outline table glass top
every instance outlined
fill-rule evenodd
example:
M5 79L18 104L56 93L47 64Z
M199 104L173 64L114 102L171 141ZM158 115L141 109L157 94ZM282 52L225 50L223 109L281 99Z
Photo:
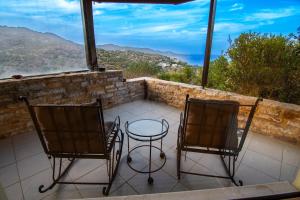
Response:
M131 122L129 122L128 127L128 131L132 134L140 136L145 137L157 136L166 132L168 128L168 125L166 121L164 121L164 124L162 121L150 119L140 119L142 120L138 120Z

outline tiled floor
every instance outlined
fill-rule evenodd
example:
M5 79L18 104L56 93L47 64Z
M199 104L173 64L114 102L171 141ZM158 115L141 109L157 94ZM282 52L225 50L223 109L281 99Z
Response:
M167 162L163 169L153 174L154 181L154 185L148 185L147 180L147 175L137 174L128 167L126 162L127 146L126 139L124 143L124 149L118 175L111 189L110 195L125 195L164 192L213 188L231 186L230 182L223 179L210 178L188 175L183 175L179 182L176 177L176 141L180 110L158 103L147 101L137 101L130 103L121 105L112 109L104 111L106 120L112 120L116 115L120 115L123 128L125 121L143 118L154 118L159 119L164 118L170 123L170 130L163 143L163 147L167 157ZM42 148L37 137L34 133L28 133L0 141L0 181L9 199L17 200L20 199L32 200L37 199L53 199L86 198L97 197L102 196L102 188L98 186L86 185L69 185L57 186L43 195L38 192L38 186L41 184L48 185L51 180L51 163L43 152ZM245 185L272 182L283 180L292 181L297 171L300 167L300 148L265 136L251 133L248 137L238 160L236 178L243 180ZM97 181L105 179L106 171L106 165L104 161L92 160L78 160L72 168L66 178L71 180L92 181ZM185 161L183 160L183 169L196 172L208 172L221 175L225 173L218 156L210 155L188 153ZM136 167L142 168L146 168L148 154L147 150L143 150L134 154L133 161ZM153 165L157 166L161 163L158 153L154 155Z

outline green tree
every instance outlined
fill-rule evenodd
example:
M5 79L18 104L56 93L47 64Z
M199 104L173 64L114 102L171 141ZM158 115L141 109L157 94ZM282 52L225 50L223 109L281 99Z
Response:
M243 94L255 96L260 96L286 102L300 104L300 41L293 35L287 36L267 34L262 35L262 34L250 32L241 34L230 46L226 56L221 56L211 63L209 74L209 86L215 88L232 91Z
M296 48L300 43L286 36L267 34L262 35L258 33L250 33L252 32L242 34L235 40L233 44L228 50L228 55L231 60L231 67L230 80L232 81L232 85L231 89L237 92L255 96L262 96L268 98L276 99L288 102L292 101L291 97L287 96L286 93L293 93L300 89L294 87L289 82L294 82L297 78L292 75L298 71L299 71L299 60L297 57Z
M144 61L142 62L136 62L130 63L126 69L125 68L124 74L126 78L133 78L147 76L156 76L161 70L159 67L149 62Z
M210 87L222 90L228 90L230 87L230 68L229 63L225 56L223 55L222 55L212 62L211 62L209 70L208 79L208 87Z
M199 68L192 67L188 65L184 65L182 68L176 71L164 71L159 74L158 73L158 78L165 80L173 81L178 82L193 84L200 84L201 76L201 74Z

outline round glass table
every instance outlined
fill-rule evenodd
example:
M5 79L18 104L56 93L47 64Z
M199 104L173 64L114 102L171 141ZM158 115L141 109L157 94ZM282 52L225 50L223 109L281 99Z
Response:
M159 170L164 166L166 162L166 158L165 154L162 149L162 145L163 139L167 134L169 129L169 123L164 119L160 120L150 119L141 119L130 122L127 121L125 124L125 130L128 137L128 149L127 162L129 167L133 170L139 173L143 173L148 174L148 183L151 184L153 183L153 179L150 174ZM140 149L141 148L149 148L149 161L147 170L143 170L135 168L132 164L132 159L131 154L132 152ZM151 169L152 156L152 152L153 148L160 151L160 158L163 159L162 165L155 169ZM148 143L148 144L137 145L130 150L130 139L137 141ZM159 140L160 140L160 147L153 145L153 142Z

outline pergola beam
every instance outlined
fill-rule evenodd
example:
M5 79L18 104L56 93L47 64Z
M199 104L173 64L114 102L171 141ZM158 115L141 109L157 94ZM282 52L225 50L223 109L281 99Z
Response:
M209 68L211 53L212 43L214 27L215 20L216 8L217 0L211 0L210 3L210 8L209 15L207 32L206 41L206 45L205 52L203 69L202 76L202 87L205 87L207 84Z
M82 18L84 37L85 47L86 59L87 65L89 69L93 71L95 70L99 70L98 68L97 57L95 40L94 31L93 12L92 5L92 1L90 0L81 0L81 8Z
M184 3L192 1L195 1L193 0L92 0L99 3L103 3L107 2L112 3L135 3L142 4L140 3L145 4L173 4L175 5Z
M95 40L94 31L93 12L92 3L94 2L103 3L107 2L118 3L138 3L161 4L172 4L176 5L192 1L194 0L81 0L81 7L82 17L84 36L86 57L86 61L89 69L92 70L105 70L105 68L101 68L99 69L97 61L97 57ZM210 6L208 24L207 32L205 53L204 60L202 78L202 82L201 84L204 88L207 84L209 67L211 54L212 43L214 27L217 0L210 0Z

